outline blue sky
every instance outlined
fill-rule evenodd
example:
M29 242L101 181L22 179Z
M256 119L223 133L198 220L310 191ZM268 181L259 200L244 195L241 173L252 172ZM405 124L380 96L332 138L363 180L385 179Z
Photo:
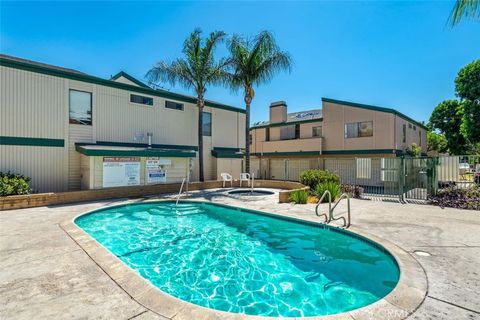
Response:
M183 41L196 26L208 33L217 30L249 36L261 30L272 30L282 49L291 53L295 63L291 74L281 73L269 84L256 89L256 96L252 105L252 121L267 120L270 101L286 100L291 112L321 107L321 97L327 97L394 108L420 121L427 120L434 107L444 99L454 98L454 79L460 67L480 57L480 23L466 20L453 29L445 24L454 3L450 1L434 2L365 2L350 2L93 2L78 3L74 2L0 2L0 52L25 58L76 69L100 77L107 78L121 70L141 79L156 61L173 59L180 55ZM244 106L241 93L232 93L229 89L210 87L206 98L240 107ZM167 89L178 92L189 93L182 88L165 85ZM219 48L218 55L226 54L225 48Z

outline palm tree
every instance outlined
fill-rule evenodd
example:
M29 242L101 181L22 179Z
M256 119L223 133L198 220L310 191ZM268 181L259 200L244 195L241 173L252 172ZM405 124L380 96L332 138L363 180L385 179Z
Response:
M480 18L480 0L457 0L450 16L449 20L453 26L459 23L463 17Z
M227 69L229 61L226 59L221 59L217 62L214 58L214 52L216 45L223 41L226 35L223 31L218 31L212 32L207 39L201 39L201 30L196 28L185 41L183 47L183 51L184 57L176 59L170 63L163 61L158 62L147 74L147 78L153 83L164 82L168 82L173 86L178 83L187 89L194 89L197 96L198 118L199 180L204 182L203 157L203 111L205 104L205 94L207 85L214 84L225 83L228 76Z
M245 134L246 138L245 151L246 160L245 165L246 172L250 172L250 106L254 96L254 90L253 86L268 83L277 72L284 70L290 71L292 66L292 61L290 55L286 52L280 50L272 34L266 31L263 31L254 38L249 40L235 34L229 42L230 60L234 72L230 75L230 84L233 89L243 88L244 92L244 99L246 107L246 129Z

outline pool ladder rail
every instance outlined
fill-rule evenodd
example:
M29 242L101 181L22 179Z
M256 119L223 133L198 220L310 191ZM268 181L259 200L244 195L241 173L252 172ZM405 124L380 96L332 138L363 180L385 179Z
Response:
M179 202L182 191L186 181L186 178L183 178L182 183L180 187L179 193L178 193L176 201L176 206L178 206L178 202ZM187 182L187 186L188 188L188 184Z
M315 212L318 217L325 217L324 223L328 224L332 221L343 220L343 228L349 228L351 221L350 198L347 193L342 193L337 202L332 206L332 197L330 191L326 190L321 197L318 202L315 208ZM343 216L335 218L333 214L335 209L338 205L343 199L347 199L347 219ZM319 214L318 210L320 205L326 196L328 196L328 213L323 213Z

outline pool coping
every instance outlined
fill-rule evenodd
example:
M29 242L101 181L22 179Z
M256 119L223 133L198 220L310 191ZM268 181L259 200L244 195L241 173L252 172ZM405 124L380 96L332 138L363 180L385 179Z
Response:
M151 202L171 202L172 200L149 199L141 202L133 202L129 201L109 206L105 206L81 213L69 220L63 222L59 225L67 234L93 261L101 269L128 295L139 304L158 315L176 320L189 319L219 319L272 320L274 317L248 315L221 311L208 308L190 303L172 296L160 290L114 255L106 248L74 223L75 219L86 214L108 208L132 204L137 204ZM391 242L351 226L348 230L349 231L379 244L389 252L396 261L400 270L400 278L395 288L385 297L369 305L343 313L321 316L299 317L287 317L283 319L334 320L354 320L381 319L398 320L407 318L422 304L428 291L428 284L426 274L421 265L410 254ZM274 217L323 226L322 223L301 218L284 215L280 213L274 213L239 207L244 210L263 213ZM205 202L227 207L233 207L225 204L202 200L190 199L182 202Z

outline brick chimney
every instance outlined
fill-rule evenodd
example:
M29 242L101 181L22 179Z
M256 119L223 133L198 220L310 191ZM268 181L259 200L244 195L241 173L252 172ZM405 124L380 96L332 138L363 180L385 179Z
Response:
M270 115L269 121L271 124L276 123L282 123L286 122L287 118L287 105L285 101L275 101L277 102L272 102L270 106Z

